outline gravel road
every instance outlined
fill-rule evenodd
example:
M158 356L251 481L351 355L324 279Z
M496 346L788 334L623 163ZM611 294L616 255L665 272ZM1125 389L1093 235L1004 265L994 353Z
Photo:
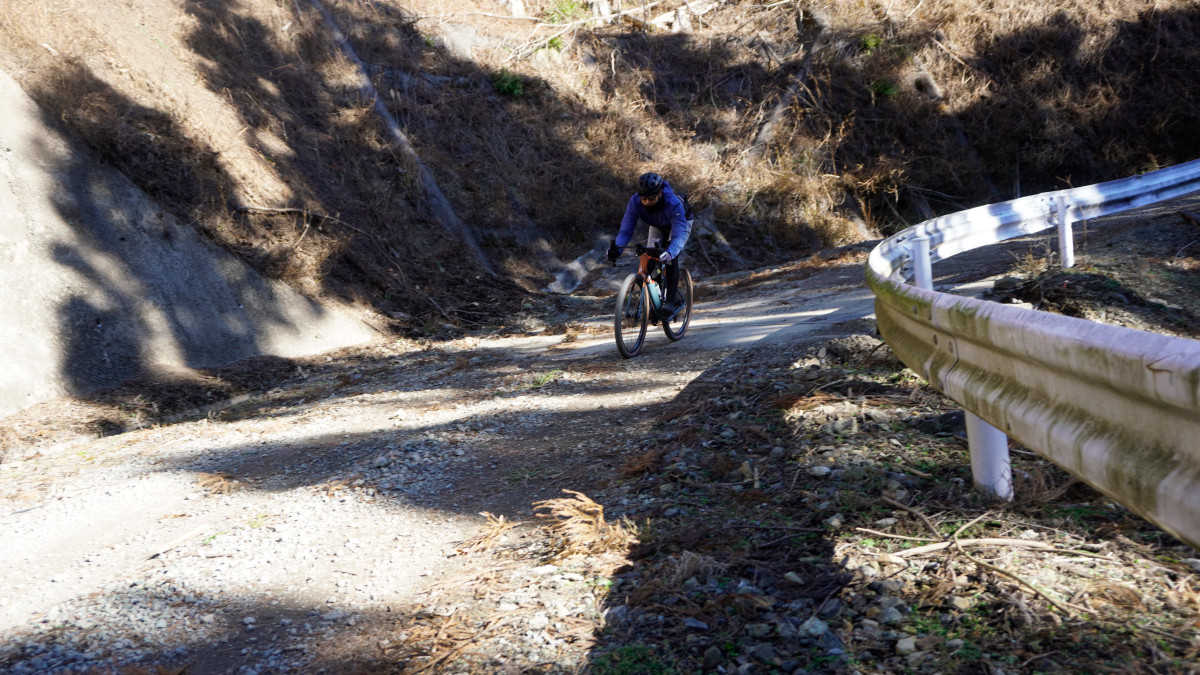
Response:
M524 519L536 500L558 496L565 486L618 500L603 490L621 451L636 450L650 423L646 410L665 403L705 368L741 345L827 330L831 324L871 312L858 261L802 277L780 274L771 284L725 291L699 306L689 337L677 344L654 338L639 359L624 362L615 356L604 313L580 324L595 324L594 335L469 338L430 347L381 343L368 348L370 366L348 369L330 383L310 374L207 415L101 438L75 438L46 443L9 456L2 471L0 578L0 666L14 673L81 672L100 667L189 665L189 673L306 671L345 662L351 646L382 639L395 617L438 609L436 587L473 564L458 548L486 523L481 511ZM534 624L546 613L595 627L601 621L596 604L572 584L569 566L548 571L511 570L537 577ZM511 650L535 661L544 645L512 646ZM530 598L516 594L501 606L530 607ZM583 656L557 650L552 657L565 665Z

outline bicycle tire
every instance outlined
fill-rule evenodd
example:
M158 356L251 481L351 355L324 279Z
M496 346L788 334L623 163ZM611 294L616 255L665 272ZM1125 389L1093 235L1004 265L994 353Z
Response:
M650 306L644 284L639 283L637 275L632 274L627 277L618 291L614 319L614 330L617 348L623 358L631 358L637 356L643 346L646 336Z
M689 326L693 306L694 290L693 281L689 270L680 266L680 286L679 293L684 303L683 307L670 322L664 320L662 325L665 335L672 341L677 341L683 337Z

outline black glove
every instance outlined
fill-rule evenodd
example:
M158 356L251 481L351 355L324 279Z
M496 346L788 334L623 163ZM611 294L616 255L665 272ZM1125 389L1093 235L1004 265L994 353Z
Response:
M615 261L619 257L621 253L621 249L616 246L614 241L614 243L610 243L607 253L607 258L611 261Z

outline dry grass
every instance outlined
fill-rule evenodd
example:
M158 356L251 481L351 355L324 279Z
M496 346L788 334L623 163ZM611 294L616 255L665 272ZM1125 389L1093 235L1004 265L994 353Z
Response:
M477 553L489 551L499 543L503 541L507 533L519 524L507 520L504 515L497 516L487 511L480 513L487 521L477 534L459 544L458 549L460 553Z
M1200 156L1200 118L1189 101L1200 56L1191 47L1200 16L1184 1L1035 4L1015 0L858 3L813 0L805 8L824 17L826 43L797 82L806 55L796 39L795 6L738 2L716 8L688 34L645 33L622 26L582 27L524 58L513 57L560 28L495 19L470 0L331 4L330 9L369 69L372 81L441 187L508 280L492 280L462 265L461 245L428 217L415 167L397 153L372 107L357 94L356 69L340 54L315 11L265 0L177 8L152 0L140 0L148 24L138 30L80 3L63 2L53 14L28 0L15 0L0 9L6 40L0 59L50 114L180 217L267 274L310 290L364 301L383 313L409 314L408 330L433 332L446 323L467 327L504 315L521 288L543 288L548 272L529 262L548 246L563 259L573 258L616 224L635 175L650 169L662 172L703 211L711 207L718 226L751 265L843 244L963 206L1123 175ZM761 158L748 163L753 138L789 90L796 92ZM455 31L473 31L469 58L449 50ZM508 96L492 85L501 72L520 81L522 93ZM244 206L293 207L301 213L247 212ZM553 8L548 0L527 5L536 16ZM159 32L158 42L117 38Z
M615 551L623 551L635 542L635 537L631 527L625 523L609 523L605 521L603 507L580 492L564 489L563 492L573 495L573 498L559 498L534 502L534 511L538 517L549 521L545 528L549 532L555 559L580 554L592 555Z
M658 467L662 460L663 451L659 448L653 448L639 455L634 455L627 458L624 462L620 469L621 475L627 478L637 477L650 471Z
M680 588L688 579L696 578L701 584L706 583L710 579L716 578L726 573L727 566L710 556L699 554L692 551L684 551L678 555L668 557L663 573L663 581L668 588Z
M228 494L239 487L242 483L234 475L226 472L220 472L216 473L204 473L199 475L197 481L197 486L211 495L221 495Z
M1013 474L1014 494L1018 495L1021 505L1043 505L1057 502L1074 486L1079 485L1079 481L1070 475L1058 470L1051 470L1047 467L1039 464L1029 464Z

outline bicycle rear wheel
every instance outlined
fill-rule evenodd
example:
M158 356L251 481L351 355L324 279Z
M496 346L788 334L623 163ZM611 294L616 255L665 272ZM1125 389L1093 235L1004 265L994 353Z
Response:
M631 274L623 283L618 292L614 322L616 345L623 358L632 358L638 354L644 342L647 329L649 310L649 300L644 284L639 283L637 276Z
M679 298L684 304L676 313L674 317L670 322L664 320L662 327L667 337L674 342L683 337L689 327L693 303L693 294L694 290L693 281L689 271L681 266L678 292Z

